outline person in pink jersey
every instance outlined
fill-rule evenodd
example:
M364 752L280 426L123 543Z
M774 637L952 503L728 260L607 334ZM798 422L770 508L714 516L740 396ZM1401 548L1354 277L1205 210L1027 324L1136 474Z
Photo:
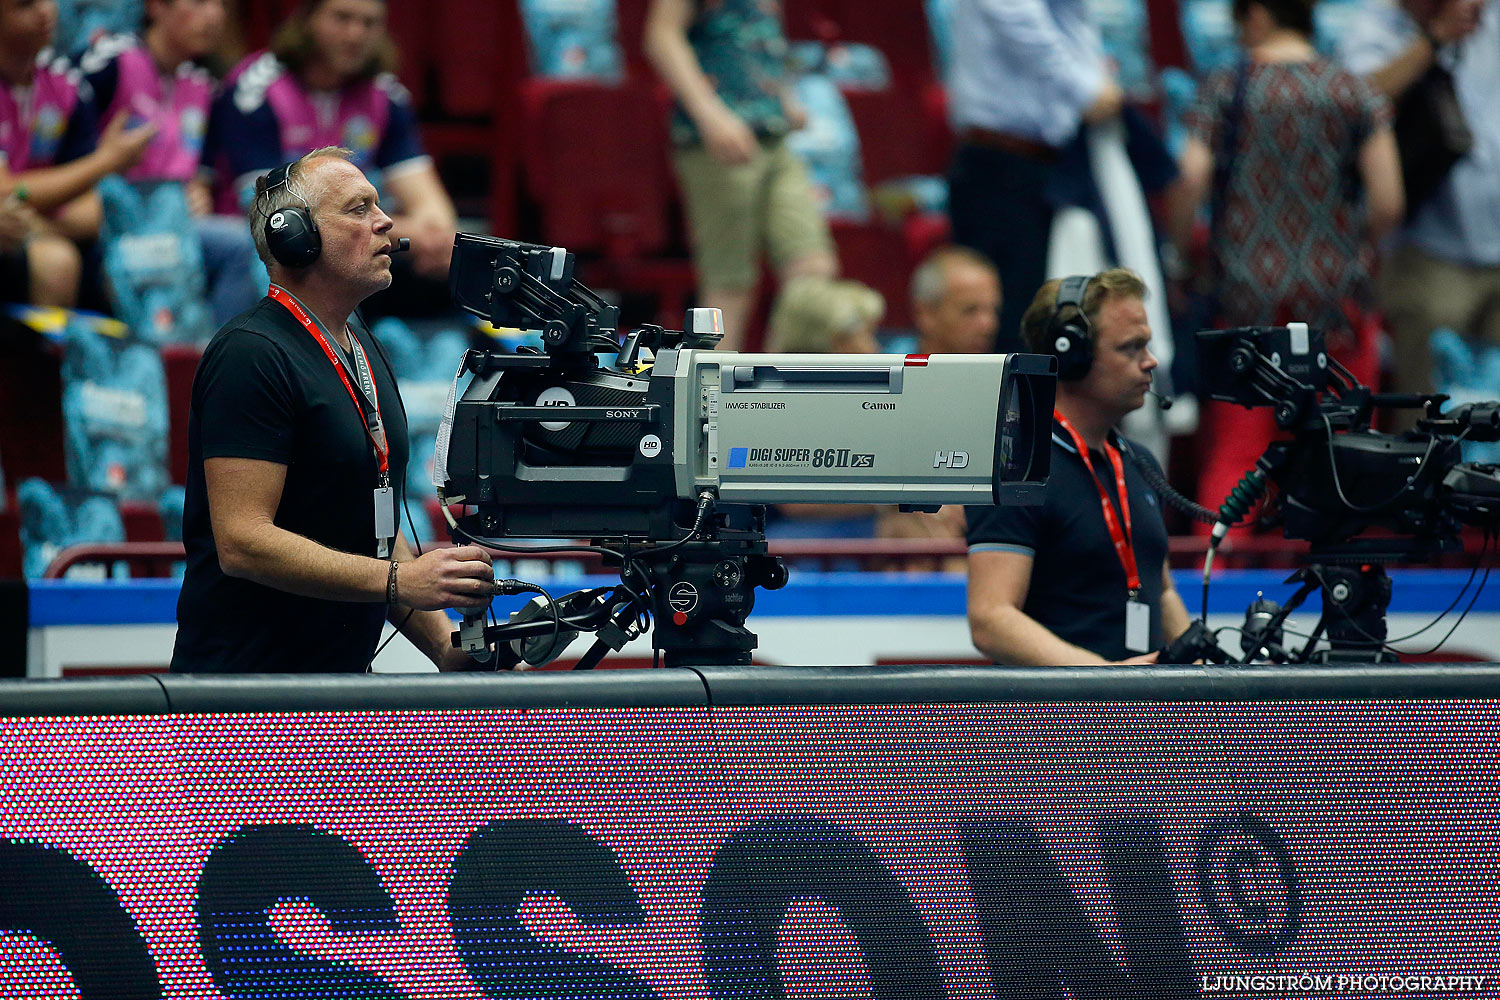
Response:
M355 165L372 177L394 208L395 232L411 241L410 267L420 276L445 280L456 226L456 212L429 156L423 150L409 93L396 81L394 46L386 31L386 4L381 0L305 0L277 32L268 51L250 54L231 74L213 108L209 140L221 198L242 206L257 177L274 166L322 146L337 145L353 150Z
M123 115L130 121L150 122L157 129L140 160L123 175L132 182L172 181L183 184L201 247L215 320L220 324L255 304L261 294L251 262L255 252L248 228L240 215L213 215L209 176L202 163L208 117L216 81L199 61L215 50L226 24L225 0L147 0L142 34L109 35L96 40L79 62L103 120Z
M156 130L151 124L130 125L124 116L116 116L99 135L86 84L76 70L50 53L57 22L56 0L0 0L0 207L0 296L52 305L73 305L78 295L82 264L76 242L96 239L101 212L95 185L104 176L127 168L137 161Z

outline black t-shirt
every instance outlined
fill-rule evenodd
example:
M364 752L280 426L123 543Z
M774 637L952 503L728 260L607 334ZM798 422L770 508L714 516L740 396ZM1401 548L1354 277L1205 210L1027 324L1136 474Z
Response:
M1125 648L1126 576L1103 517L1096 481L1102 484L1119 511L1113 468L1107 456L1093 450L1090 457L1099 479L1094 480L1065 431L1053 424L1051 467L1044 503L1033 506L969 507L968 551L1012 551L1033 556L1030 584L1022 611L1062 639L1114 661L1138 654ZM1162 646L1161 600L1163 569L1167 551L1167 534L1157 497L1122 448L1122 461L1131 514L1133 547L1142 584L1142 599L1151 607L1150 648ZM1126 441L1123 445L1156 467L1155 459L1143 448Z
M384 604L334 601L299 596L221 573L210 521L203 464L207 458L232 457L264 460L286 465L286 479L274 524L337 550L370 556L376 555L372 491L378 484L378 465L359 410L321 346L283 306L268 298L221 328L207 347L195 375L189 419L189 466L183 532L188 564L178 605L178 628L172 671L233 672L362 672L369 667L387 610ZM353 325L370 365L391 450L389 471L399 513L409 449L406 420L387 359L371 334L357 322Z

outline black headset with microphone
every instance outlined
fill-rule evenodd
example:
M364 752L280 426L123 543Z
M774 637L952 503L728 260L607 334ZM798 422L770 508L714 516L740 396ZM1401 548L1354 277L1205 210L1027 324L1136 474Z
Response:
M1090 276L1076 275L1062 279L1052 315L1048 322L1047 334L1051 341L1051 352L1057 356L1057 378L1061 381L1078 381L1086 377L1093 364L1094 354L1091 326L1084 308L1084 299L1092 280Z
M1058 360L1057 378L1061 381L1079 381L1087 376L1092 367L1095 354L1091 324L1084 309L1084 299L1092 280L1089 276L1077 275L1063 279L1060 285L1055 306L1047 327L1048 335L1052 340L1051 347ZM1163 411L1170 409L1174 399L1152 387L1146 391L1156 399L1158 407Z
M302 206L289 206L270 213L263 222L263 230L269 251L275 260L288 268L305 268L312 265L321 255L322 243L321 236L310 206L300 195L292 191L303 202ZM279 187L288 186L294 161L275 168L257 180L257 199ZM410 247L409 238L401 238L394 241L390 251L392 255L408 251Z
M269 213L263 221L263 231L269 251L275 260L288 268L305 268L312 265L320 256L322 247L321 237L310 206L297 192L289 187L290 172L294 164L288 163L277 167L257 181L257 198L262 197L280 187L286 187L304 203L300 206L288 206Z

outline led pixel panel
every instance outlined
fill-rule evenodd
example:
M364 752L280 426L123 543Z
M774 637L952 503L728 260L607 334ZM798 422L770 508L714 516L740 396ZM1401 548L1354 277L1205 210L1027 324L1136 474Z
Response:
M1500 989L1500 754L1500 705L1472 701L1419 703L1087 704L347 712L0 720L0 996L63 998L663 998L818 997L941 998L1418 994L1422 986L1486 996Z

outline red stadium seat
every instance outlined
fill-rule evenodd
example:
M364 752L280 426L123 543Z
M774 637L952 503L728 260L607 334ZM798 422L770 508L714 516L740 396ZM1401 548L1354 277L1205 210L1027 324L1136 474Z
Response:
M19 536L19 516L13 490L0 505L0 580L14 580L22 577L22 554Z
M695 284L690 261L671 252L681 242L674 227L675 182L668 165L665 96L655 82L629 80L619 85L531 78L522 87L522 133L527 137L522 160L525 189L540 213L540 240L595 258L585 269L584 281L606 287L655 293L661 323L676 325Z
M793 41L818 41L827 44L839 39L841 32L837 17L839 0L794 0L783 6L783 25L786 38Z
M1188 59L1186 46L1182 31L1180 6L1178 0L1148 0L1147 5L1148 18L1149 44L1153 63L1159 68L1174 67L1187 69Z
M187 429L192 383L202 352L201 348L191 345L165 345L160 350L166 382L169 412L169 472L173 483L185 485L188 465L188 448Z
M903 219L902 228L907 254L913 270L930 252L951 241L951 225L947 214L939 212L917 212Z
M398 42L398 76L411 93L414 106L420 109L425 106L428 98L429 68L439 62L434 53L435 20L430 9L425 5L413 3L395 3L387 5L387 19L389 35Z
M576 251L593 251L615 258L658 252L669 243L667 220L670 195L664 171L666 138L651 86L631 81L620 85L530 78L522 89L523 133L526 139L522 156L526 190L539 207L543 233L548 241Z
M496 29L502 20L515 22L515 29L519 32L519 19L513 2L497 3L493 0L443 0L443 3L420 5L434 26L433 51L439 55L434 61L439 105L448 116L480 118L490 116L493 106L495 73L503 72L507 51L498 44L503 34Z
M61 349L25 325L7 318L0 318L0 457L7 483L12 489L24 479L35 476L52 482L60 482L66 479L62 406Z
M867 223L832 221L830 225L839 255L841 276L867 284L881 293L886 299L886 313L882 325L889 327L908 327L912 324L908 294L908 282L912 264L902 230L879 222Z
M165 538L164 528L160 511L157 504L143 501L120 501L118 507L127 542L162 542Z
M862 167L866 183L873 186L885 181L906 176L942 174L946 172L951 148L951 135L942 115L942 89L933 84L920 93L897 88L880 91L845 91L844 95L860 139Z
M885 54L898 88L913 89L924 85L934 78L931 36L922 0L824 0L826 11L837 25L839 41L868 44Z
M644 79L651 77L654 71L647 60L643 48L643 38L647 16L652 0L616 0L616 19L617 37L624 59L627 74L633 77Z

